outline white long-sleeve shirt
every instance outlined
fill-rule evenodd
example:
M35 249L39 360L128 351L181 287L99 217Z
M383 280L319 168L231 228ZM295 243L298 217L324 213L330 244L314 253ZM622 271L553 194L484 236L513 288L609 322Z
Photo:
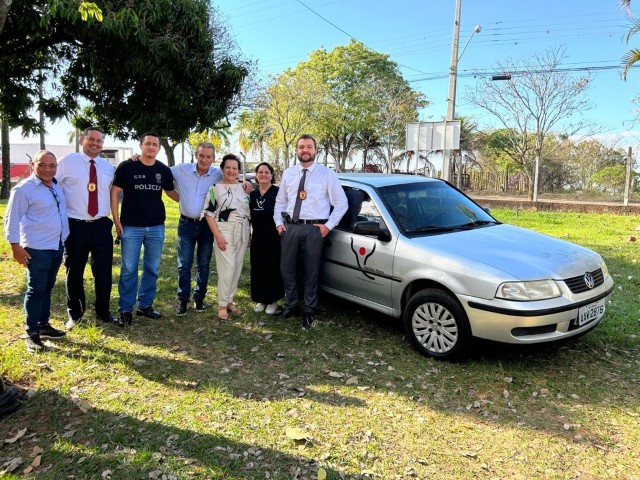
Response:
M331 230L337 225L347 210L348 206L347 198L335 172L323 165L314 162L307 170L304 189L307 195L302 202L300 214L300 219L304 220L319 219L328 219L325 226ZM303 167L298 164L285 169L280 183L274 211L274 219L276 226L283 225L282 211L292 216L298 192Z

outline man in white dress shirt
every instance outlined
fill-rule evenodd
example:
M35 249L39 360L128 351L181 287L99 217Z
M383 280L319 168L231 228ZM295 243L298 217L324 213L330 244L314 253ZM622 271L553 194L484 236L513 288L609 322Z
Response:
M109 218L110 210L110 190L116 168L100 156L103 146L103 132L95 127L86 128L79 140L83 151L66 155L59 161L56 178L65 194L69 219L70 234L65 244L66 287L68 319L66 325L67 329L73 328L82 318L86 309L86 303L84 287L84 271L90 254L91 258L90 263L95 285L95 314L99 320L109 323L115 322L110 310L110 300L112 285L113 240L112 233L113 221Z
M301 135L296 144L296 155L299 163L285 170L282 177L274 211L274 218L277 229L281 237L281 271L285 292L285 306L280 316L287 318L297 315L298 293L298 261L302 258L304 275L302 281L303 299L302 326L306 329L311 328L315 319L315 312L317 305L319 272L322 252L323 238L338 224L348 207L347 198L334 171L322 165L315 163L316 151L316 141L311 135Z

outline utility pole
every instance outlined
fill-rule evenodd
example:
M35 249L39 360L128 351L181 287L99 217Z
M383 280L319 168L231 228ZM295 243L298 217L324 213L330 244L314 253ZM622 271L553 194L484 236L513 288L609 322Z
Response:
M42 105L44 98L44 90L43 85L44 81L42 69L39 72L38 82L39 106L39 130L40 128L39 136L40 150L44 150L46 148L45 141L45 118Z
M454 27L452 43L452 50L450 71L449 78L449 86L447 102L447 112L445 124L446 131L446 121L450 121L454 119L455 115L455 104L457 76L458 53L461 9L461 0L456 0L456 5L454 23ZM445 144L443 151L443 176L445 180L452 181L452 170L453 150L447 152Z

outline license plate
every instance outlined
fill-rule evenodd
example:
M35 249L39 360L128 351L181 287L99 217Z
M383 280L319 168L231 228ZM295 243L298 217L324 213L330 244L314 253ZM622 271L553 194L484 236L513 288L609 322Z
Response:
M582 307L579 310L578 321L578 325L580 326L591 321L596 320L600 318L604 315L605 311L605 300L604 298L600 300Z

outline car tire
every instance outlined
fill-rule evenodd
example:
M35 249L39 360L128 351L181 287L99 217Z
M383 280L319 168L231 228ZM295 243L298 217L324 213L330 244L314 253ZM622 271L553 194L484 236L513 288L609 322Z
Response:
M413 295L407 305L404 315L404 326L405 332L412 344L423 354L440 360L455 361L464 359L468 353L472 339L471 332L467 316L462 307L452 295L441 290L433 289L424 289Z

